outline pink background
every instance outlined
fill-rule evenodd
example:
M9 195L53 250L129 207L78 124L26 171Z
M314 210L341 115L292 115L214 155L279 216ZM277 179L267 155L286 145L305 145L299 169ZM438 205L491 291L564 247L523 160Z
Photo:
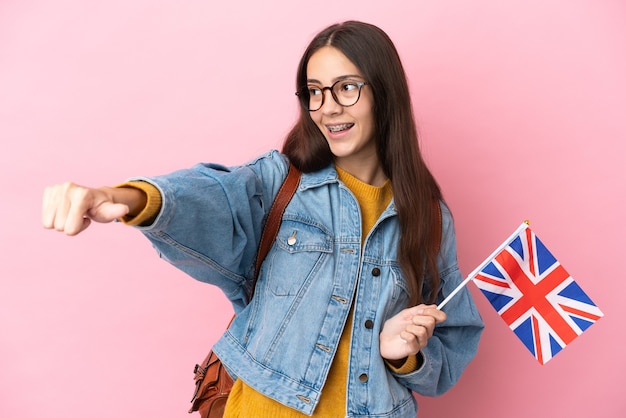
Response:
M231 316L230 306L216 290L187 278L160 260L140 233L121 225L94 225L88 233L72 239L43 229L40 224L40 199L44 185L70 180L93 186L114 184L135 174L157 175L204 160L237 164L281 143L297 112L293 84L297 61L312 35L332 22L353 18L372 22L385 29L396 43L408 72L425 154L456 216L460 265L466 275L525 219L530 219L536 232L606 315L546 365L541 367L470 283L487 326L477 357L455 388L439 399L420 398L420 417L626 417L625 381L624 273L626 126L626 4L617 0L471 0L383 2L377 1L236 1L113 0L105 2L3 0L0 4L0 191L0 417L185 417L192 393L192 366L202 359Z

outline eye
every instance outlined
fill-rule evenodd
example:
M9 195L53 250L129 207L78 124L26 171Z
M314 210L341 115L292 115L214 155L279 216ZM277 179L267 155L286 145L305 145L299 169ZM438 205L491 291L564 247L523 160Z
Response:
M322 94L322 90L320 87L316 86L308 86L307 89L308 89L308 93L310 97L318 96Z
M352 92L359 89L359 87L356 81L348 80L341 82L339 86L339 91L344 92Z

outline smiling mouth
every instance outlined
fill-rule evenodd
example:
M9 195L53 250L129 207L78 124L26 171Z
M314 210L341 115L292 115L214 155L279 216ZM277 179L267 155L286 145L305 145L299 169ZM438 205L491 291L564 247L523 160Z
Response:
M328 130L333 133L339 132L350 129L350 128L354 126L354 123L344 123L346 124L332 125L327 125Z

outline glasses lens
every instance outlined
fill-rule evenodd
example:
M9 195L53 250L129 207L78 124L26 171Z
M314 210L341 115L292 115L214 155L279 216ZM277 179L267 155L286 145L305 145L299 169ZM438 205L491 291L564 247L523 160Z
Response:
M354 80L341 80L332 85L332 89L335 97L340 105L345 106L351 106L355 104L358 100L360 95L360 90L361 84Z
M309 85L311 86L307 86L306 93L307 98L308 96L308 110L313 111L317 110L322 107L324 93L321 87L315 86Z

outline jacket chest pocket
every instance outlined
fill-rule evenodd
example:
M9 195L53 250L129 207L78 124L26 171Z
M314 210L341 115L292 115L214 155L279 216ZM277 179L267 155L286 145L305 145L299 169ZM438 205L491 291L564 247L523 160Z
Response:
M326 259L330 257L333 247L331 234L319 225L302 220L283 219L274 247L264 265L266 272L267 288L276 296L293 296L307 287L322 270Z
M399 265L391 268L391 275L393 279L393 288L391 296L391 300L395 305L399 302L405 303L409 298L409 294L408 285Z

